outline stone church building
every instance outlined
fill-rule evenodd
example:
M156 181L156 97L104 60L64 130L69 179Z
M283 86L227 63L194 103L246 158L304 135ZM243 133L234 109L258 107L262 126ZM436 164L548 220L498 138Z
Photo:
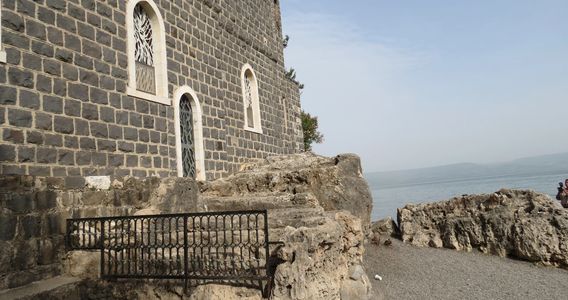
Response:
M280 10L278 0L2 0L0 17L0 175L69 176L111 175L116 176L176 176L193 177L199 180L219 178L237 171L242 163L275 154L287 154L299 152L303 149L298 85L285 76Z

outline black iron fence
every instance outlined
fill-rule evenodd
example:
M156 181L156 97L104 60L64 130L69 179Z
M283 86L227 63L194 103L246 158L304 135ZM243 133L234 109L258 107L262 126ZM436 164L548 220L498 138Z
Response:
M101 254L100 263L101 279L133 278L176 279L193 280L268 280L267 265L269 254L268 223L266 209L256 211L245 211L134 216L67 219L66 245L69 250L99 250Z

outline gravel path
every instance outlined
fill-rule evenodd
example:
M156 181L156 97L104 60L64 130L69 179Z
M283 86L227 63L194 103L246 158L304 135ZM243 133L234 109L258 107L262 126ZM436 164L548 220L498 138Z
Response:
M536 266L531 263L474 252L468 253L445 249L421 248L405 244L395 239L390 247L367 244L364 264L378 298L393 299L568 299L568 271L551 267ZM382 276L382 281L373 279L376 273Z

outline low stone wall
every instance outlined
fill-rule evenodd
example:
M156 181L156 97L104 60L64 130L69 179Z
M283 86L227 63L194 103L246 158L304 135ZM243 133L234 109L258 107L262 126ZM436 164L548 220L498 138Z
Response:
M191 211L197 200L197 187L194 180L179 178L162 179L154 178L138 179L134 178L88 177L45 177L23 176L0 176L0 290L24 285L32 282L61 274L63 270L62 261L65 254L64 234L65 234L66 218L130 215L150 207L157 208L163 213L185 211Z

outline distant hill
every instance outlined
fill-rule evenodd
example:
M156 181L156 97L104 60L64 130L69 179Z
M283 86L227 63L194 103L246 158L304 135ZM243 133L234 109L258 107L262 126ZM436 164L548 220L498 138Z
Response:
M565 174L568 176L568 153L563 153L523 158L513 160L508 162L492 164L484 164L464 163L426 168L383 172L374 172L366 173L365 176L371 186L391 187L404 186L412 184L422 184L459 181L483 178L487 178L507 176L522 176L557 174L561 175Z

